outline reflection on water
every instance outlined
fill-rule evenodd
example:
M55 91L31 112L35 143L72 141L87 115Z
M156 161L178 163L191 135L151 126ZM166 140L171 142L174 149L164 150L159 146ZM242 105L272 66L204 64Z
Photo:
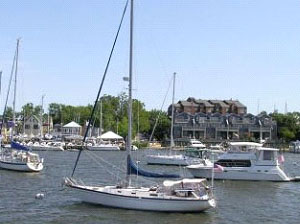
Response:
M203 213L166 213L148 212L109 208L81 203L72 192L63 189L61 184L63 177L70 175L77 155L77 152L40 152L45 159L45 169L40 173L22 173L4 170L0 170L0 223L118 223L170 223L174 224L179 223L211 223L298 223L300 216L298 209L300 202L300 183L293 182L287 183L265 182L235 181L215 181L215 195L217 199L217 208ZM92 155L83 152L75 176L80 178L86 183L96 183L115 184L116 178L123 179L125 167L125 152L96 152ZM145 161L145 155L152 152L148 150L141 150L134 153L133 157L140 161L139 166L158 172L183 173L187 172L184 168L167 166L146 166ZM300 154L293 154L285 153L285 170L291 175L300 175L300 168L297 164L300 159ZM98 162L102 159L114 165L114 175L107 173L105 168ZM140 185L151 185L164 179L158 179L150 180L139 177L135 179ZM35 199L35 195L40 192L45 193L45 198L41 200Z

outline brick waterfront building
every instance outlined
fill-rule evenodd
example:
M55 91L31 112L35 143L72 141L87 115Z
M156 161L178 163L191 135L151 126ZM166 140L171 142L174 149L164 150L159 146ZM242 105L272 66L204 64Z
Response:
M184 139L196 138L197 139L219 141L236 139L234 140L265 139L273 140L277 138L277 125L275 121L273 121L271 117L266 114L252 115L254 114L247 113L247 107L237 100L203 100L190 97L186 100L177 101L179 102L174 105L174 136L175 140L180 141ZM172 109L172 105L170 105L168 111L169 116L171 116Z

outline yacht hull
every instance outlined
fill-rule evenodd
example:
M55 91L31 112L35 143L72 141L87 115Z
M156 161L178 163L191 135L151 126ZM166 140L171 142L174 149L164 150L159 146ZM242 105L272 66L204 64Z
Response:
M127 195L122 194L123 189L117 190L113 192L105 192L105 188L97 188L97 190L89 189L86 187L72 186L68 186L75 191L77 196L83 201L89 203L96 204L104 206L120 208L126 209L143 210L153 211L170 212L200 212L206 210L210 208L215 207L215 203L214 199L206 200L195 200L173 199L168 199L156 198L147 196Z
M246 180L267 181L290 181L290 179L286 175L279 167L275 167L275 166L271 168L268 166L261 166L259 167L242 168L236 167L224 167L224 171L215 171L214 174L214 179L231 180ZM189 166L191 167L187 167L191 174L195 177L200 178L211 178L212 176L212 168L210 167L203 167Z

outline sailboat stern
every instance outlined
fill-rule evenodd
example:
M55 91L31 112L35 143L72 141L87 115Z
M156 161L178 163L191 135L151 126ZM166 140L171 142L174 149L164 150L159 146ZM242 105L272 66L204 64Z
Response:
M41 162L37 162L39 163L27 163L27 168L28 166L29 171L36 172L38 172L42 170L43 168L43 163Z

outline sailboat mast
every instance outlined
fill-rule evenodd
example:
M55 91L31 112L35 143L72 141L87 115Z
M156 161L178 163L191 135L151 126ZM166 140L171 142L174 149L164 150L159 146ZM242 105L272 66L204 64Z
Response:
M172 102L172 107L171 120L171 124L170 139L171 142L170 143L171 148L173 148L175 146L174 141L173 133L174 127L174 106L175 90L175 86L176 72L174 72L173 75L173 87Z
M43 136L43 104L45 95L42 95L41 104L40 119L40 135L42 139Z
M102 101L100 98L100 118L99 123L100 121L99 128L99 136L103 135L102 134Z
M0 71L0 99L1 101L1 97L2 85L2 71Z
M17 84L17 79L18 65L18 61L19 47L19 43L20 39L17 39L16 55L15 62L15 75L14 86L14 90L13 107L13 125L11 135L11 139L13 139L14 131L15 130L16 118L15 112L16 100Z
M129 58L129 84L128 103L128 126L127 145L127 162L131 161L130 160L130 158L132 141L132 74L133 54L133 8L133 0L131 0L130 21L130 39ZM126 179L128 184L130 185L130 175L129 170L127 170L127 177ZM130 169L129 168L128 163L127 165L127 169Z

